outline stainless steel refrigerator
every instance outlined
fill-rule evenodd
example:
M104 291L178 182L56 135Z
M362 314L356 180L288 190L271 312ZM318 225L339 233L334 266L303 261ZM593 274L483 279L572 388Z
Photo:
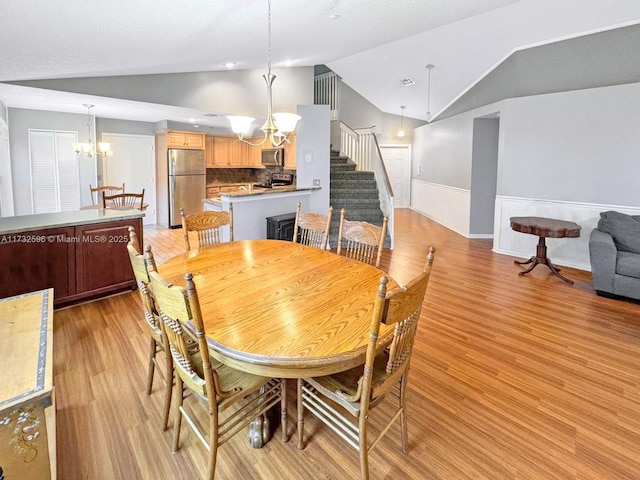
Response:
M184 209L186 215L203 211L204 207L202 201L206 196L206 167L205 152L200 150L168 149L169 192L169 227L173 228L181 226L180 208Z

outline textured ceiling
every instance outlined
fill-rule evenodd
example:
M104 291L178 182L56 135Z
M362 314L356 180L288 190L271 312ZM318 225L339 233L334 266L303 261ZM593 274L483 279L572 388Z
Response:
M455 101L513 52L530 46L637 22L640 18L640 2L633 0L409 0L393 2L385 0L272 0L272 61L277 68L287 59L300 66L327 64L350 86L384 112L399 114L402 103L406 116L424 120L426 112L426 63L432 63L431 114L437 114ZM175 0L56 0L3 0L0 4L0 82L58 78L222 70L224 62L233 61L238 69L266 67L266 0L231 1ZM82 95L38 91L0 84L0 99L9 107L47 109L80 113L85 111L81 103L96 103L94 113L99 116L148 121L172 119L172 115L188 116L189 112L136 105L114 99L107 102ZM402 88L400 78L412 77L417 85Z

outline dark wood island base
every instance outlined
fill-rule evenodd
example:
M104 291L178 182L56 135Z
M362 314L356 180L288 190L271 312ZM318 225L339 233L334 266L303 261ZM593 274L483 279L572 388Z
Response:
M0 220L0 263L3 273L0 279L0 297L8 297L53 287L55 294L54 307L61 307L137 288L126 249L129 225L135 228L138 237L142 242L142 212L138 210L112 210L97 209L4 218Z

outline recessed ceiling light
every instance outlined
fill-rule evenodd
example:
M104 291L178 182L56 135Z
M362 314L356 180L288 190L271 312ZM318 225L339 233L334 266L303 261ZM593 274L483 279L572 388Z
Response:
M294 61L295 60L285 60L283 63L284 66L289 67L293 65Z
M401 84L404 86L410 86L415 85L415 81L414 81L410 78L404 78L402 79L401 80Z
M329 14L329 19L334 20L338 19L342 16L339 14L331 14L330 16Z
M188 121L192 123L196 122L197 120L198 119L191 117L193 118L189 118Z
M226 68L231 68L235 66L236 64L236 62L227 62L223 64Z

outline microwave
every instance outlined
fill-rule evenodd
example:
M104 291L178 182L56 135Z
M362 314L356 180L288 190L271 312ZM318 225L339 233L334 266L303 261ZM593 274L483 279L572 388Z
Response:
M284 165L284 148L270 148L268 149L262 149L261 154L261 161L262 165L269 166L280 166Z

